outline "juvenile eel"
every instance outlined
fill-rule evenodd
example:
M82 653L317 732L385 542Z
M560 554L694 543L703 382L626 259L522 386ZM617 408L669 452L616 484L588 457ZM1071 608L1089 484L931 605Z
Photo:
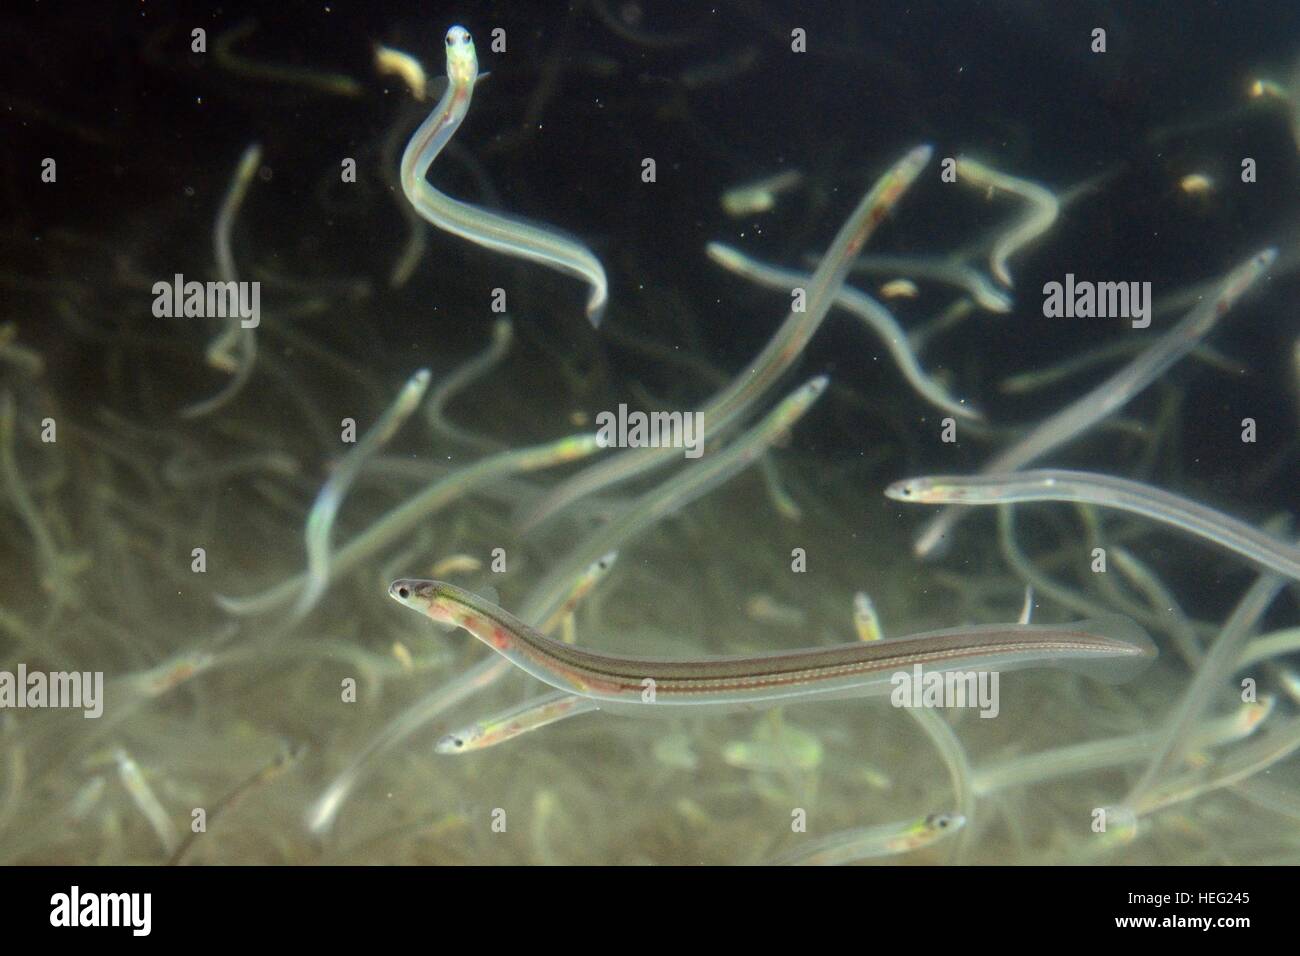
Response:
M641 496L630 506L579 543L534 586L520 606L522 619L535 623L543 634L549 634L609 571L619 548L650 526L728 480L766 450L774 439L788 431L823 393L829 380L821 375L797 389L766 416L764 420L729 445ZM569 694L554 702L549 698L495 715L463 731L463 738L476 744L463 750L452 743L457 735L449 734L441 753L458 753L494 746L568 716L584 713L595 707L575 705L587 699ZM493 667L492 675L484 678L482 687L496 680L510 668L507 661L492 657L485 666Z
M1009 288L1013 284L1007 263L1009 258L1048 230L1059 216L1060 202L1048 189L1031 181L1001 173L968 157L957 157L957 177L983 189L1004 191L1018 196L1030 204L1031 209L996 241L991 253L991 270L998 280Z
M590 651L552 640L501 608L453 584L428 580L400 579L390 584L388 596L438 622L462 627L521 670L561 691L594 700L600 710L642 716L679 714L681 706L721 711L756 709L798 701L886 695L891 691L893 674L920 665L938 671L965 669L1012 670L1033 667L1123 663L1144 664L1154 656L1154 647L1141 629L1125 619L1057 626L993 625L956 628L893 639L811 648L762 655L674 660L650 659Z
M312 609L326 591L330 578L330 543L335 518L345 496L364 466L390 439L418 406L424 395L431 377L429 369L419 369L408 381L393 404L338 464L321 489L308 517L305 534L308 569L307 583L300 593L294 610L295 616L303 616Z
M334 552L328 565L327 584L356 568L449 504L492 483L513 475L568 463L595 453L600 447L597 434L591 433L570 436L550 443L506 451L478 460L435 481L387 512L375 523ZM304 571L259 594L242 597L215 596L216 603L228 613L240 616L267 613L293 602L310 583L310 576Z
M467 113L478 74L478 64L474 45L468 30L454 25L445 36L448 86L440 101L408 142L400 164L400 181L405 195L420 215L434 226L489 249L533 261L586 281L591 287L585 311L590 321L598 328L608 297L607 279L601 263L588 248L549 229L475 207L448 197L432 188L426 181L428 169L458 128Z
M956 813L935 813L919 819L841 831L776 859L769 865L841 865L867 859L898 855L922 848L959 831L966 824L966 817Z
M257 342L254 327L245 327L237 311L229 320L223 332L209 344L206 354L208 364L215 368L233 373L232 378L217 394L185 407L180 412L181 417L193 419L205 416L223 407L241 392L251 377L257 354ZM260 144L254 143L245 149L227 192L215 223L213 237L218 276L221 282L229 284L239 282L231 245L231 234L235 219L261 162L262 152ZM233 354L237 346L242 354L237 360Z
M329 784L308 810L306 820L312 833L324 833L331 829L342 807L366 768L377 756L393 748L461 702L494 684L510 667L510 663L501 657L490 655L453 679L420 698L384 726ZM555 594L539 616L538 621L555 611L570 610L606 576L613 565L612 557L607 555L590 565L584 574L572 581L569 589ZM545 724L534 714L526 717L518 713L515 720L525 722L524 728L513 734L506 733L470 749L478 749L498 743ZM505 714L490 717L463 732L477 740L481 727L504 718ZM444 737L439 746L439 753L455 753L459 751ZM532 711L538 703L552 700L555 695L548 695L514 711ZM574 707L566 715L575 715L584 711ZM545 632L549 624L544 621L539 625ZM558 621L561 614L555 614L550 620Z
M852 265L873 233L907 192L933 154L933 147L924 144L908 151L878 179L842 226L808 283L803 311L791 311L759 355L702 409L706 440L750 412L798 359L834 304ZM520 524L526 532L583 497L641 475L672 460L674 448L629 448L561 482L544 500L525 514Z
M602 555L622 548L647 529L729 480L768 451L771 445L800 421L825 390L829 381L826 376L818 376L799 387L777 405L757 424L722 449L710 452L663 483L639 496L631 505L590 533L549 569L520 605L520 616L532 623L543 621L556 595L565 593L572 581Z
M1075 502L1127 511L1173 527L1216 544L1260 566L1300 581L1300 549L1274 538L1248 524L1186 498L1143 483L1098 473L1046 469L999 475L954 476L934 476L897 481L886 488L885 495L895 500L921 504L996 505L1038 501Z
M500 446L499 442L473 433L456 425L446 417L445 408L452 398L494 369L506 355L513 339L513 326L509 318L501 317L493 325L492 340L487 349L448 375L441 385L431 394L427 406L427 416L431 428L442 437L485 450L496 451Z
M1042 422L1022 439L998 455L980 470L982 474L997 474L1016 471L1075 438L1123 407L1189 353L1233 306L1266 274L1277 258L1276 248L1265 248L1233 269L1220 283L1216 294L1205 298L1171 329L1133 361L1078 399ZM940 511L922 530L914 544L915 555L924 558L937 553L959 520L959 511L948 507Z
M555 692L525 702L446 734L435 744L435 751L441 754L460 754L493 747L519 736L566 718L598 709L596 702L578 695L561 692Z
M951 397L944 388L923 370L913 353L906 334L888 309L872 297L848 285L843 285L835 300L835 304L856 316L882 339L903 375L916 392L933 405L963 418L981 420L985 417L975 408ZM729 271L764 286L788 291L798 288L807 288L812 276L762 263L723 243L710 242L705 249L710 259Z

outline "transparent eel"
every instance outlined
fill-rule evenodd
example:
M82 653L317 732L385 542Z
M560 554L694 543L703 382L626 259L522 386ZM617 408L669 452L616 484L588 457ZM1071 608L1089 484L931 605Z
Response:
M1195 799L1217 790L1242 784L1300 750L1300 718L1293 717L1264 730L1251 741L1229 751L1220 759L1206 767L1200 767L1156 784L1136 801L1107 809L1121 823L1116 829L1103 835L1102 849L1131 841L1138 833L1140 819L1181 803Z
M446 417L445 408L452 398L493 370L504 359L513 339L513 325L509 318L502 317L493 322L492 339L487 348L451 373L430 396L426 409L429 425L439 436L487 451L494 451L501 447L500 442L473 433L456 425Z
M827 646L749 656L667 660L623 656L581 649L549 638L500 607L455 585L430 580L399 579L389 586L389 597L437 622L462 627L520 669L558 690L595 700L600 710L637 716L672 716L687 711L701 713L758 709L796 702L888 695L896 672L917 665L939 672L962 669L1006 671L1049 666L1083 669L1098 676L1123 679L1155 657L1155 649L1145 631L1123 618L1056 626L994 625L963 627L892 639Z
M498 745L528 732L539 729L560 720L599 709L596 702L578 695L557 691L511 707L503 711L446 734L435 744L435 751L444 754L462 754Z
M490 655L450 681L420 698L386 724L349 762L331 781L308 809L305 819L310 830L319 834L330 830L342 807L371 761L406 739L462 701L493 684L511 668L508 661L495 655ZM560 616L554 612L566 607L572 608L580 598L588 593L608 574L613 562L606 556L593 564L564 591L554 595L539 617L558 621Z
M1025 787L1070 775L1088 773L1141 761L1150 756L1161 742L1161 732L1150 730L1119 737L1088 741L1007 759L991 766L976 769L973 783L977 794L984 796L1014 787ZM1259 702L1243 703L1236 713L1213 719L1198 727L1190 743L1198 751L1214 748L1243 739L1253 733L1274 708L1276 699L1265 694Z
M818 376L791 393L758 423L726 447L706 454L667 481L641 495L626 509L588 535L549 569L545 576L534 586L520 606L520 616L529 621L542 620L541 608L551 603L555 594L564 592L571 580L600 555L622 548L636 535L715 488L752 464L796 424L824 392L828 384L826 376Z
M770 865L798 865L821 866L840 865L870 859L902 854L928 846L945 837L956 833L967 823L963 815L952 813L935 813L916 820L872 826L838 832L773 860Z
M241 391L251 377L257 355L257 340L254 328L245 326L237 312L231 317L222 333L207 348L207 363L216 368L233 373L231 380L215 395L185 407L179 413L183 418L192 419L205 416L223 407ZM245 198L253 177L261 163L262 151L259 143L249 145L242 155L215 222L213 236L218 278L226 284L239 282L231 246L231 234L235 218ZM232 354L237 345L242 355L237 359Z
M823 375L806 383L785 399L758 424L728 446L712 454L637 499L631 506L581 541L532 588L520 606L520 616L527 621L537 622L542 633L549 633L607 572L616 557L616 550L646 529L729 479L748 466L795 423L823 393L829 381ZM495 726L503 722L513 725L514 732L494 734L484 746L493 746L566 717L592 709L575 709L556 703L557 715L551 718L552 706L548 700L540 701L535 712L527 705L485 719ZM487 686L509 670L504 661L492 660L497 669L478 686ZM467 728L463 733L472 736L475 728ZM442 752L459 752L454 748Z
M703 410L705 438L712 436L752 410L767 391L795 363L830 310L852 264L877 227L904 196L931 157L934 148L926 144L911 149L876 182L842 226L808 284L802 310L792 310L762 351L732 382L710 400ZM629 480L667 463L675 453L673 449L639 448L624 450L559 484L543 501L523 515L522 525L525 532L578 500L614 484Z
M1079 502L1126 511L1154 520L1216 544L1260 566L1300 581L1300 549L1278 540L1252 526L1199 503L1140 482L1097 473L1044 469L1004 474L985 474L970 476L935 476L907 479L887 486L885 496L904 502L928 504L997 505L1037 501Z
M372 526L349 541L335 553L329 567L328 580L334 580L357 567L445 506L486 485L511 475L560 465L595 453L600 447L595 433L570 436L547 444L507 451L482 459L430 484L415 495L390 510ZM237 615L255 615L275 610L293 602L308 584L308 574L300 573L261 593L244 597L215 596L216 603L226 612Z
M295 618L304 615L319 601L329 583L330 540L335 518L345 496L364 466L391 438L420 403L428 386L431 375L429 369L419 369L407 382L394 402L337 465L321 489L309 513L305 534L308 568L307 584L301 591L294 609Z
M1031 181L1001 173L968 157L959 157L956 166L958 178L983 189L1010 192L1030 204L1030 209L996 241L991 252L990 267L996 278L1009 288L1013 284L1007 263L1009 258L1048 230L1059 215L1060 203L1056 196L1044 187Z
M476 244L509 255L533 261L586 281L591 287L585 311L593 326L598 326L608 299L608 283L602 264L587 247L550 229L463 203L434 190L425 179L430 166L463 121L469 107L478 73L477 55L470 33L461 26L453 26L445 36L448 87L438 104L413 135L401 158L400 179L404 193L418 212L433 225Z
M1070 441L1124 406L1187 354L1268 270L1277 257L1277 249L1269 248L1259 252L1233 269L1222 281L1216 294L1203 300L1167 333L1132 362L1077 400L1036 426L1026 437L998 455L980 470L983 474L1013 472ZM919 557L927 557L938 549L958 521L960 513L957 509L944 509L925 526L915 541L914 550Z
M856 316L883 340L903 375L921 397L935 406L963 418L981 420L984 416L972 406L954 398L922 369L911 349L907 336L888 309L872 297L845 284L836 296L835 304ZM812 279L809 275L761 263L722 243L710 242L705 249L709 258L727 270L764 286L789 291L795 288L806 288Z

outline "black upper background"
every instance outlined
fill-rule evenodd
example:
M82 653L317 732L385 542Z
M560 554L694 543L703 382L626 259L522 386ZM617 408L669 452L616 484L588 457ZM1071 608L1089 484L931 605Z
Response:
M690 327L714 364L733 370L758 351L784 313L783 301L720 273L701 253L710 238L743 243L758 256L791 264L825 246L863 188L908 145L932 141L940 157L967 151L1061 189L1121 162L1123 171L1098 198L1081 203L1032 253L1014 262L1019 304L1013 317L980 316L932 352L999 421L1033 422L1074 395L1086 380L1026 400L1001 397L993 384L1005 374L1057 360L1123 331L1115 322L1043 319L1040 286L1071 271L1081 278L1151 280L1158 292L1217 275L1265 244L1297 241L1300 162L1283 111L1260 110L1152 144L1153 130L1240 108L1250 78L1262 72L1286 81L1300 48L1300 5L1288 2L959 2L645 3L641 26L655 36L697 31L691 43L648 48L614 34L589 3L8 3L0 18L0 60L4 65L0 192L13 272L91 279L108 259L42 256L41 237L53 227L98 236L154 277L209 274L211 221L243 147L258 139L274 178L255 187L236 234L236 253L310 282L362 275L377 291L363 307L373 346L353 360L408 374L415 355L481 347L489 316L483 303L505 268L526 281L514 304L558 350L581 355L606 346L583 325L580 285L432 234L426 260L408 287L393 293L383 283L406 231L378 170L380 144L403 110L418 114L396 80L375 76L371 45L379 41L416 53L436 76L446 27L462 22L477 38L484 80L457 139L481 162L503 208L580 234L604 258L612 281L609 321L683 346ZM1267 440L1293 441L1297 430L1292 348L1300 329L1291 281L1281 281L1215 334L1215 344L1253 369L1242 379L1187 374L1192 409L1206 409L1206 428L1189 432L1182 451L1204 480L1229 484L1262 455L1235 440L1242 416L1258 417ZM872 241L876 248L935 252L955 247L1014 213L926 181ZM365 87L354 100L233 75L213 61L215 39L250 16L259 28L238 46L240 57L347 73ZM811 347L799 375L827 370L848 386L879 393L880 350L853 321L831 320ZM722 215L717 198L726 187L786 165L810 174L814 188L790 195L771 216L739 223ZM682 74L748 54L755 65L729 80L690 88ZM485 199L463 165L447 160L434 169L439 186L476 201ZM1211 204L1188 202L1175 188L1180 175L1211 172L1221 187ZM363 181L348 192L337 184L338 162L357 157ZM936 298L902 308L904 324L917 324L943 303ZM1260 161L1260 183L1243 187L1236 172L1243 155ZM43 156L59 159L58 187L37 183ZM39 299L12 297L3 311L18 315L47 308ZM553 88L531 127L522 126L540 86ZM208 54L189 53L191 29L208 30ZM807 29L809 53L790 53L789 31ZM1109 52L1089 53L1090 30L1107 29ZM613 349L611 359L637 373L647 360ZM640 183L640 160L657 159L658 183ZM910 464L958 465L939 448ZM494 27L506 29L508 54L488 50ZM1278 504L1297 506L1294 480L1287 479ZM912 421L934 417L911 401Z

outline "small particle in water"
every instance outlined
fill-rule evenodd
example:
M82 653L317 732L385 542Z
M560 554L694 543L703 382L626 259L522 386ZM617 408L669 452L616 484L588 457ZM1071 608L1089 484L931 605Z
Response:
M903 278L898 278L883 284L880 288L881 295L886 299L903 298L916 298L919 293L918 287L910 280Z
M401 641L395 641L392 647L392 654L397 660L403 671L411 674L414 670L414 660L408 648Z
M431 577L438 579L455 574L471 574L481 570L482 562L478 558L465 554L455 554L442 559L433 565L431 569Z

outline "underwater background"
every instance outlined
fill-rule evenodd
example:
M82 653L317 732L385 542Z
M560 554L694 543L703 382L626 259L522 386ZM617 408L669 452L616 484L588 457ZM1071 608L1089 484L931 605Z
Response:
M1299 591L1292 577L1261 598L1259 565L1135 514L1052 502L968 511L943 554L922 560L913 543L932 512L882 494L903 477L969 474L1140 355L1252 254L1272 246L1277 261L1191 352L1135 397L1034 464L1123 476L1182 495L1293 542L1300 499L1300 6L1281 2L618 3L10 4L0 17L3 227L0 242L0 669L103 674L104 714L0 707L0 862L39 863L753 864L790 858L806 840L862 841L852 860L876 863L1292 863L1300 852ZM868 594L885 637L1018 620L1031 583L1034 624L1122 614L1148 630L1161 654L1139 677L1113 684L1054 667L1004 674L996 719L951 707L917 720L882 698L792 703L780 709L649 719L590 712L471 753L438 753L444 735L551 690L516 669L479 681L490 649L397 606L387 592L394 578L445 578L516 613L564 557L672 479L722 453L801 383L827 375L826 395L717 487L665 501L555 626L579 647L683 661L855 642L854 594ZM880 336L837 306L774 382L703 455L601 489L534 523L550 491L611 451L535 463L501 456L592 431L602 411L696 409L750 369L792 309L790 292L738 277L705 254L710 241L809 274L863 194L918 144L934 155L870 237L866 250L896 261L846 279L889 309L934 388L977 412L943 439L950 412L917 392ZM597 328L586 317L584 281L452 235L417 216L397 177L404 147L444 94L444 34L459 23L474 35L481 72L466 116L430 169L427 185L476 207L518 216L587 246L608 275L609 303ZM944 160L961 155L1048 190L1061 204L1051 224L1015 251L1001 312L901 260L961 262L997 287L989 249L1025 211L1022 198L940 180ZM222 355L222 319L156 315L156 282L227 279L223 241L240 280L260 284L261 323ZM1117 317L1045 317L1044 285L1066 277L1152 284L1151 328ZM295 605L314 505L339 483L333 552L391 522L306 608ZM1096 810L1121 805L1165 740L1178 755L1159 804L1122 831L1097 832ZM427 395L376 445L365 438L419 368L431 371ZM1208 652L1223 635L1269 643L1245 673ZM784 188L738 211L721 200L738 187L795 170ZM429 86L422 97L392 68L401 53L420 61ZM239 603L298 579L287 599ZM924 827L937 817L959 823L940 839ZM1196 719L1175 726L1192 692Z

